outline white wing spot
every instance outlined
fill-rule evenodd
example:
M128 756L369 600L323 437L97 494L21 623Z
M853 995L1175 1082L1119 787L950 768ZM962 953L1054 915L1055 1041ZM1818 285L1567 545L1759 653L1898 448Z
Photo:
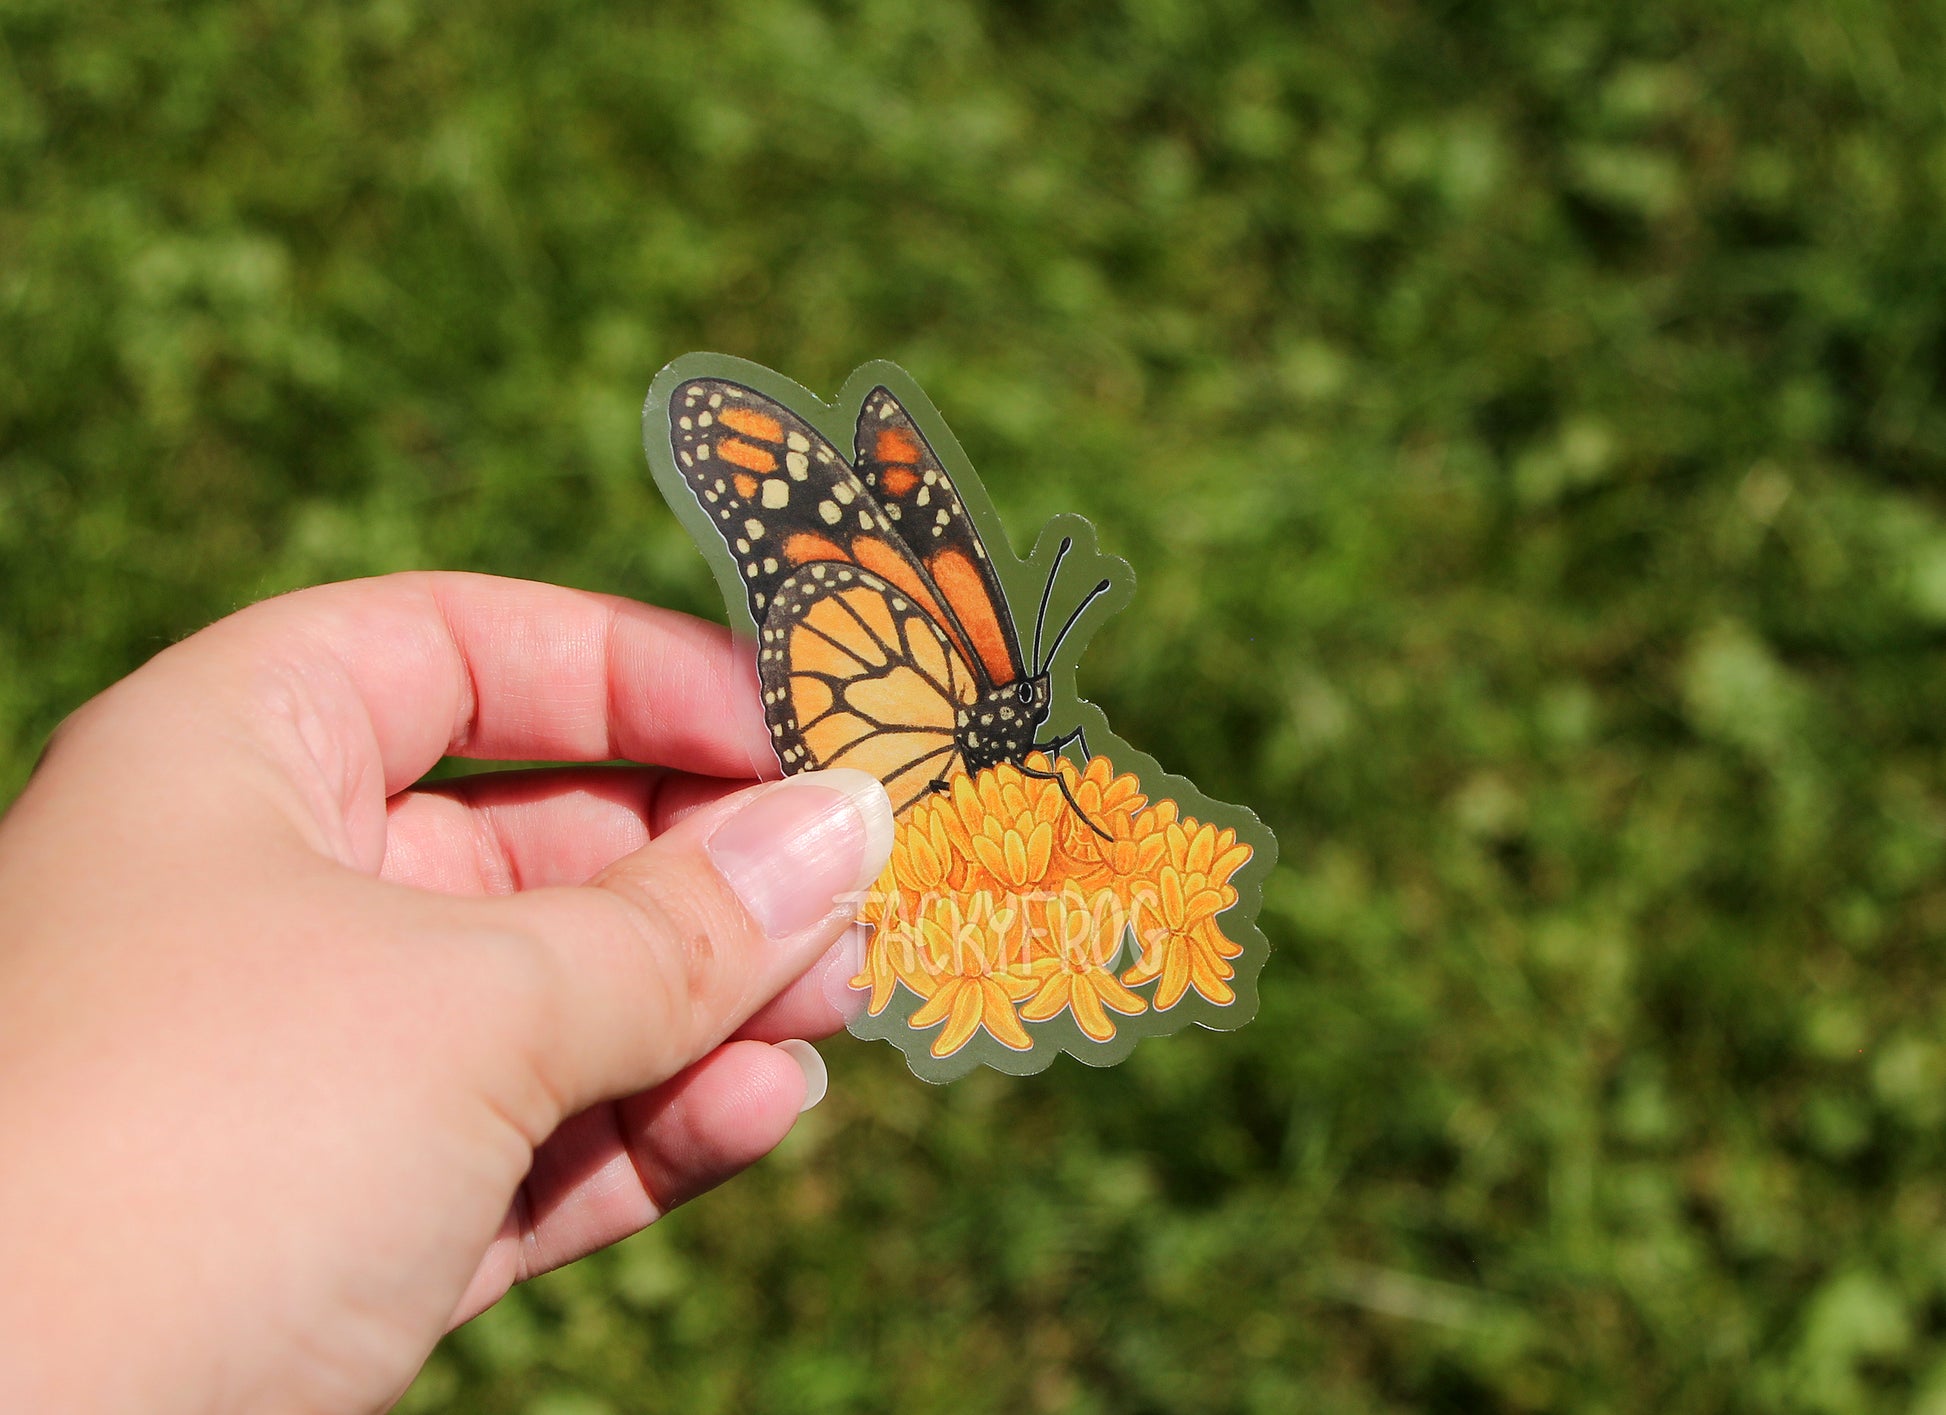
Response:
M808 472L808 459L802 451L794 450L786 453L786 467L788 472L794 479L802 480ZM797 441L803 440L795 434L791 435Z
M840 519L842 514L837 504L829 500L819 502L818 510L821 517L827 524L835 525Z
M761 538L765 532L762 522L754 518L745 520L744 528L750 538L755 539Z
M700 428L708 428L712 423L713 419L711 413L706 411L699 414L696 425ZM712 405L721 400L717 399L712 399Z
M810 443L800 432L792 431L787 434L787 447L792 451L803 453L809 451Z
M760 495L761 502L768 509L780 509L788 503L790 491L788 484L783 480L772 477L763 482Z
M851 486L844 482L839 482L833 486L833 497L841 504L849 504L853 499L855 494Z

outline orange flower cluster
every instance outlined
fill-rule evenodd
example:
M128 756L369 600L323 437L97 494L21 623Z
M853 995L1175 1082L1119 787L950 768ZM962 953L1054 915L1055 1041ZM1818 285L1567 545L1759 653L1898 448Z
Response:
M907 1024L917 1031L945 1024L929 1046L933 1057L951 1056L983 1029L1010 1049L1027 1051L1033 1044L1024 1023L1046 1022L1067 1011L1087 1038L1104 1043L1115 1036L1114 1017L1169 1010L1190 991L1219 1006L1234 1001L1232 960L1243 950L1223 935L1216 917L1237 900L1230 879L1252 854L1231 830L1183 816L1172 799L1148 803L1134 774L1115 775L1107 758L1093 757L1083 769L1036 753L1026 760L1029 772L1060 771L1074 806L1051 776L1035 777L1010 764L952 778L950 790L918 800L900 817L891 862L862 903L860 917L874 926L863 969L851 986L870 990L868 1010L878 1016L901 984L923 1000ZM1157 984L1147 998L1132 989Z

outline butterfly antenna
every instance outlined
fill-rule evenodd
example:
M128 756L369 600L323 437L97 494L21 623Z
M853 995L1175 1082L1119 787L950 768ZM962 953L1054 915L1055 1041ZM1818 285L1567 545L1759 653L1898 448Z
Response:
M1105 578L1096 585L1073 611L1048 651L1047 658L1050 664L1058 652L1061 644L1091 603L1110 588L1111 582Z
M1033 676L1038 676L1041 671L1041 652L1042 632L1051 597L1051 593L1062 561L1072 546L1072 537L1064 537L1057 551L1044 587L1043 595L1035 625L1033 661Z

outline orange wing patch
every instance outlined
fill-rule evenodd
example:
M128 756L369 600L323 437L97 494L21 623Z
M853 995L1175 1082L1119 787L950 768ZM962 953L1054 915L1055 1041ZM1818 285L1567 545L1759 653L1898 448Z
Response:
M878 431L875 451L879 461L917 465L924 455L924 450L914 437L901 428L888 428Z
M754 439L780 445L784 440L784 430L782 424L775 418L752 408L736 406L722 408L718 419L725 425Z
M841 598L833 597L814 604L803 616L793 635L793 654L800 653L796 642L810 632L867 666L882 667L888 663L888 649L896 646L886 644L866 628L852 610L847 608Z
M794 567L821 561L832 561L843 562L849 558L843 548L826 537L805 532L798 532L790 535L784 543L784 553L787 563Z
M972 652L953 630L951 620L942 610L938 602L913 570L909 561L890 546L875 538L862 536L853 542L852 554L858 564L875 573L904 592L952 636L961 653L971 659Z
M957 550L946 550L926 560L926 568L960 618L993 682L998 685L1012 681L1016 675L1008 633L998 616L981 573L967 557Z
M788 690L791 697L791 705L802 722L812 721L831 709L834 702L833 694L825 679L809 673L797 673L790 677Z
M763 448L739 438L725 438L718 447L717 454L721 459L754 472L769 473L776 470L778 463L774 455Z
M880 723L897 723L931 728L951 736L955 725L955 704L942 695L925 677L911 667L895 666L881 676L855 681L846 688L845 699L848 706Z
M920 479L918 465L924 455L924 448L903 428L880 429L876 437L874 450L878 460L885 464L879 472L879 486L893 498L904 498L918 486Z

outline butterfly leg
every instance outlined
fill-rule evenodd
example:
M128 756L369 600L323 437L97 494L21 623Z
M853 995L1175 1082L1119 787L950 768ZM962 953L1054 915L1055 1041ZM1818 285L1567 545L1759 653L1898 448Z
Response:
M1036 779L1054 781L1067 804L1084 823L1102 839L1112 841L1113 837L1103 829L1079 806L1064 777L1059 771L1044 772L1020 764L1017 768L1025 776Z
M1079 745L1085 759L1092 758L1093 754L1085 738L1085 730L1079 726L1071 731L1053 739L1049 743L1035 743L1033 749L1045 753L1051 760L1061 755L1069 745Z

